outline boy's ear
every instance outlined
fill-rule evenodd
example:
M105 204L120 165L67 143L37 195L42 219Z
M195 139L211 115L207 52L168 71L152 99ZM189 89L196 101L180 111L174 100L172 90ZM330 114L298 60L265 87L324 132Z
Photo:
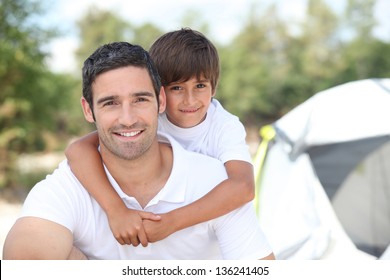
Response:
M94 118L92 110L89 105L89 104L84 97L81 97L81 103L83 110L84 116L87 121L91 123L95 123Z
M212 98L215 97L216 91L216 90L215 88L212 92L211 96Z
M160 90L159 99L159 113L163 113L165 111L166 107L166 96L165 91L163 85Z

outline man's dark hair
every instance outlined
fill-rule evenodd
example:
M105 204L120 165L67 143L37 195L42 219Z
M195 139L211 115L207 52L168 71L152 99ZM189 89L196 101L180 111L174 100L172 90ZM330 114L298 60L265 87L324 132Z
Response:
M85 60L82 70L82 86L83 96L89 104L93 113L93 103L92 84L98 75L110 70L130 66L134 66L147 69L152 81L153 86L156 94L157 102L159 102L159 94L161 86L161 81L157 71L147 51L138 45L133 45L127 42L115 42L103 45L100 47Z

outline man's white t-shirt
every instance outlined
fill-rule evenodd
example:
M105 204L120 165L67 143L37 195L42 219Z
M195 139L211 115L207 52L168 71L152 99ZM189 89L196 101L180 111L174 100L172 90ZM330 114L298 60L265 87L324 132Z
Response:
M74 245L82 250L89 259L194 259L259 259L269 255L272 251L260 227L253 208L253 204L249 203L221 217L179 231L160 241L150 244L146 247L141 246L120 245L112 235L105 212L94 199L85 189L70 170L67 161L63 161L56 170L33 188L26 199L22 212L22 216L34 216L55 222L67 228L73 233ZM181 145L168 136L159 134L159 140L171 144L174 158L172 171L166 184L158 194L142 209L136 199L125 194L106 169L107 175L112 185L129 208L159 213L163 213L187 205L203 196L227 177L224 166L219 160L185 150Z
M246 132L244 127L238 117L226 111L216 99L213 99L209 106L205 120L196 126L189 128L181 128L171 123L168 119L165 113L159 114L159 131L167 134L171 136L183 146L187 150L207 155L217 159L224 163L231 160L240 160L252 163L252 161L248 146L246 142Z

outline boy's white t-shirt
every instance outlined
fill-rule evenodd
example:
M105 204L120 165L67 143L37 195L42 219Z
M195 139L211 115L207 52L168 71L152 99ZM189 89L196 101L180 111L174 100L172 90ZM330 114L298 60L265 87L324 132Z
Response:
M168 119L165 113L160 114L159 119L159 131L167 134L171 136L183 146L187 150L207 155L217 159L224 163L231 160L240 160L252 163L252 161L248 146L246 142L246 132L244 127L238 117L226 111L216 99L212 99L205 120L197 126L189 128L181 128L171 123Z

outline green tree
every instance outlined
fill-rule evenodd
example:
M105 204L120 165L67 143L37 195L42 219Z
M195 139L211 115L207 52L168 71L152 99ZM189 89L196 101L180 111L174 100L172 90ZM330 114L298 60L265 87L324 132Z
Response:
M19 153L47 149L46 135L56 133L61 124L66 122L66 115L59 112L70 105L68 95L73 85L71 78L51 73L47 68L45 62L46 54L43 50L44 44L56 34L55 30L44 28L38 23L38 19L43 13L43 3L24 0L2 0L0 4L0 94L0 188L15 184L15 178L9 176L14 173L14 161Z
M88 10L85 16L82 17L77 23L81 43L76 51L76 57L80 67L81 68L83 61L100 45L114 41L124 41L130 32L130 25L124 20L111 11L99 9L92 5Z
M140 45L146 49L147 50L149 49L151 45L158 37L162 35L163 32L158 28L154 25L149 23L147 23L140 26L135 26L133 29L133 35L126 40L132 43Z
M335 73L338 73L342 59L340 51L341 45L338 31L340 30L340 21L334 11L322 0L309 0L308 5L308 9L306 19L302 26L302 35L296 38L296 48L301 50L299 54L295 59L299 60L301 64L299 68L301 76L307 78L305 92L300 99L302 101L319 91L334 86Z
M149 48L151 44L162 32L159 28L149 23L140 26L136 26L130 22L122 18L115 12L107 10L102 10L92 6L89 9L85 16L78 22L78 26L81 44L80 45L76 52L76 57L80 67L81 68L83 62L93 51L101 45L104 44L115 41L127 41L131 43L140 45L147 49Z
M374 17L374 12L375 0L349 0L345 11L344 22L344 27L348 35L342 54L344 59L343 69L339 76L345 81L369 78L381 78L390 77L390 60L389 56L384 54L390 53L390 44L379 40L373 36L373 29L376 25L376 21Z
M274 119L279 116L279 108L283 107L286 101L281 95L282 93L281 88L289 71L289 65L286 54L286 50L289 46L289 37L285 23L278 18L276 6L272 6L262 14L258 14L255 8L252 8L248 20L243 29L233 41L232 44L224 48L220 52L221 56L222 74L220 88L220 92L218 96L228 110L237 115L247 124L258 123L263 120Z
M373 14L374 0L349 0L344 14L338 16L328 5L324 0L309 0L307 4L307 12L302 22L285 21L279 17L276 6L271 6L263 12L259 14L255 5L251 9L246 23L241 31L231 44L221 49L222 74L218 97L229 110L240 117L244 123L261 123L273 121L314 94L320 91L348 81L373 77L389 77L389 58L382 54L389 53L389 44L379 41L372 36L372 30L375 25ZM298 28L291 32L291 26Z

